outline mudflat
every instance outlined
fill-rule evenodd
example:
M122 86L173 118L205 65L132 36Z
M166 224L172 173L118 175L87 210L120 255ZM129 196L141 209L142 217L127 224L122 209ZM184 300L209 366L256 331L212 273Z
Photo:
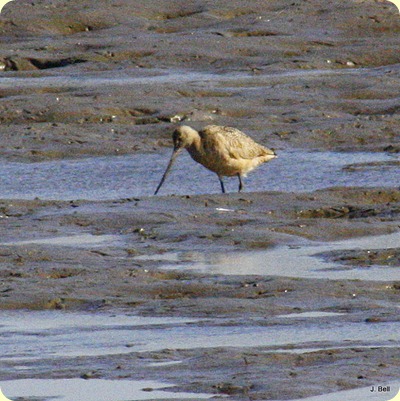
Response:
M399 362L399 234L400 220L399 157L400 15L392 2L380 1L327 2L323 1L145 1L40 1L28 3L18 0L6 4L0 16L0 113L1 129L0 163L5 173L0 182L0 336L8 346L0 368L0 384L24 379L149 380L165 383L165 391L178 400L208 397L236 400L278 400L297 399L360 388L359 399L368 399L370 386L392 384L390 394L381 391L382 401L397 393ZM170 155L171 135L177 123L200 128L208 124L235 126L278 153L278 158L249 175L247 190L238 195L235 183L228 181L229 194L221 195L215 175L206 173L189 158L182 158L157 197L152 195ZM149 384L137 397L157 393ZM95 177L96 166L104 180ZM81 340L92 330L92 338Z

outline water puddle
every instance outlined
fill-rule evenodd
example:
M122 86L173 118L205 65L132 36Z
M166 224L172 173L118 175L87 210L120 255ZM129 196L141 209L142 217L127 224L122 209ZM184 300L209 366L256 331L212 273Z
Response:
M96 313L98 314L67 312L66 313L51 311L35 311L31 312L23 311L18 312L12 311L1 311L0 331L6 329L15 332L24 332L50 330L59 330L75 328L79 329L90 328L105 328L127 326L173 325L198 322L199 319L164 317L146 317L134 315L117 315Z
M1 160L0 167L2 174L0 178L0 199L22 199L71 200L75 199L106 200L153 195L170 157L169 149L161 154L148 154L107 157L97 157L74 160L61 160L32 163L20 163ZM358 153L281 151L278 158L264 165L249 175L245 182L247 192L272 191L297 192L307 192L334 186L362 186L371 187L378 186L397 187L400 173L400 165L392 162L398 160L398 156L381 153ZM216 175L192 160L186 151L178 159L171 174L161 190L160 195L171 194L183 195L187 194L220 193L220 185ZM347 169L346 166L372 162L384 162L377 166ZM227 191L237 191L237 178L226 179Z
M83 89L97 88L100 86L114 86L147 85L174 84L195 83L205 83L209 85L214 82L233 82L239 79L251 79L254 77L246 73L237 72L228 74L219 74L203 72L187 71L176 71L156 69L142 70L143 74L139 75L135 70L135 76L126 71L114 71L111 78L109 73L97 73L96 75L84 73L65 75L53 75L37 77L1 77L0 84L0 89L12 89L17 86L20 88L66 88L70 89L74 88Z
M95 74L81 72L77 74L51 75L36 77L27 76L23 77L13 76L14 74L1 73L0 89L14 89L15 87L27 89L46 88L66 88L71 89L75 88L82 89L98 88L100 86L117 86L144 85L177 84L181 85L185 83L194 84L201 84L209 86L214 84L237 84L238 80L244 81L249 85L270 85L272 79L282 79L316 77L330 75L353 75L357 74L368 75L382 74L385 68L341 69L287 70L280 70L272 71L259 75L250 74L246 72L230 72L226 74L217 74L210 72L205 72L170 70L154 69L142 69L139 76L137 69L132 72L126 71L113 71L112 78L108 72L105 73L99 72Z
M278 353L278 354L282 353L295 354L299 355L309 353L325 351L334 350L344 350L358 348L356 349L386 348L390 348L397 349L399 345L373 345L375 346L367 345L358 345L351 344L347 345L326 346L322 347L309 347L303 348L299 347L295 348L280 348L272 350L264 351L267 353Z
M186 318L142 317L141 316L73 313L74 312L65 313L50 311L27 312L1 311L0 316L0 337L4 340L3 344L6 350L2 355L2 360L20 360L59 356L94 356L129 353L135 350L146 350L149 344L146 340L147 334L152 332L157 333L161 332L169 327L173 330L181 331L187 324L196 322L199 320Z
M1 386L3 394L12 400L18 397L29 397L29 399L37 397L44 401L50 400L69 401L73 400L80 401L108 401L118 399L118 401L128 401L153 400L158 399L162 400L169 399L206 399L211 398L214 394L190 393L181 392L177 393L170 392L167 390L175 385L154 381L113 380L93 379L89 380L79 379L54 379L50 380L38 379L21 379L10 381L2 381Z
M330 251L358 249L362 250L396 248L400 247L400 232L385 235L357 238L327 243L314 243L310 242L297 246L282 246L263 251L253 251L222 253L178 252L150 256L142 255L136 259L147 259L167 262L161 266L165 269L182 269L199 271L203 273L223 275L268 275L286 277L332 279L352 279L372 281L389 281L400 280L400 268L394 266L349 267L343 268L343 266L316 256L316 254Z
M148 366L153 367L162 367L169 366L178 365L182 363L182 361L169 361L165 362L155 362L148 364Z
M324 312L322 311L310 311L312 312L294 313L275 316L278 318L286 318L284 319L291 318L311 318L330 317L334 317L346 315L345 313Z
M0 246L9 246L32 245L41 245L64 246L83 247L87 246L104 245L102 244L112 245L116 245L121 243L121 237L116 235L93 235L88 233L88 234L55 237L35 239L16 241L1 243L0 242Z
M383 322L378 325L373 325L363 322L347 322L335 318L341 315L315 311L294 316L302 319L292 325L258 325L251 322L247 325L228 324L224 319L214 319L211 324L204 324L205 320L146 317L100 313L95 314L59 311L0 311L0 340L4 351L0 357L0 362L9 374L19 375L22 371L24 376L38 372L38 366L70 366L75 357L81 358L102 355L117 355L136 352L221 347L265 347L259 352L290 353L345 347L398 347L400 343L400 322ZM159 399L210 399L212 394L174 393L168 390L173 384L153 381L60 379L56 380L20 379L1 382L3 393L11 399L18 397L36 397L40 400L54 400L108 401L117 395L120 401ZM168 360L168 352L165 359L137 358L138 369L163 369L181 364L181 360ZM332 317L328 320L318 321L318 317ZM291 315L281 315L286 318ZM319 398L324 401L329 398ZM341 398L331 398L335 401Z
M197 324L192 319L150 318L130 316L111 316L98 314L94 315L56 311L40 312L0 312L0 336L4 351L0 362L9 364L10 371L17 370L18 366L26 366L27 361L58 358L124 354L132 352L157 351L165 349L185 349L227 347L281 347L302 348L312 346L349 342L353 344L376 346L400 344L400 322L383 322L378 325L372 325L364 322L349 323L333 318L328 322L321 322L314 318L302 320L293 325L283 325L259 326L255 324L243 325L227 325L225 321L215 320L212 325ZM143 361L147 365L153 361Z

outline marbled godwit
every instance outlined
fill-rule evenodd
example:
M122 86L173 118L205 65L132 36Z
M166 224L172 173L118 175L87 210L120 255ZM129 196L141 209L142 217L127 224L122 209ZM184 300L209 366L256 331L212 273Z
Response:
M165 172L155 192L156 195L164 182L177 156L183 149L187 149L193 159L208 169L216 173L220 181L222 193L226 193L222 179L223 176L232 176L237 175L239 182L239 193L243 188L243 184L242 177L261 164L270 160L276 157L276 152L260 145L245 134L237 129L223 126L209 125L199 132L188 126L181 126L176 129L173 134L173 140L174 146L173 153Z

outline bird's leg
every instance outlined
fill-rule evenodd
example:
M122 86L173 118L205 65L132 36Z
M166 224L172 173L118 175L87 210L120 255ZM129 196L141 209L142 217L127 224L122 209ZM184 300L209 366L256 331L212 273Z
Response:
M222 179L218 174L218 176L221 186L222 193L226 193L225 192L224 184Z
M239 181L239 188L238 192L241 192L244 187L240 173L237 174Z

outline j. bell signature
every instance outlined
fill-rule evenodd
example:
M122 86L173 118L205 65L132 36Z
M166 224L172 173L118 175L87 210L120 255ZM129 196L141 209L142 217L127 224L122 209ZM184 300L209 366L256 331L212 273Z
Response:
M390 386L371 386L370 391L371 392L388 393L392 390L391 389Z

